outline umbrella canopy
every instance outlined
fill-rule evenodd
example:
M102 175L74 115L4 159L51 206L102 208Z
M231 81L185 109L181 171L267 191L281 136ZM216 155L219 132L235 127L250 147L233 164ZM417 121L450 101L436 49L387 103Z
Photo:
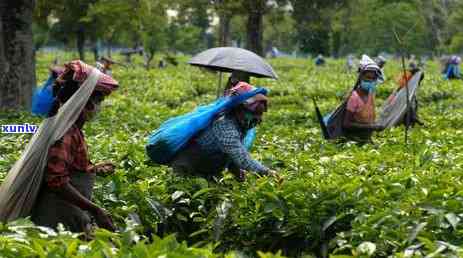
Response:
M193 57L188 63L195 66L204 67L216 71L227 72L240 71L248 73L252 76L257 77L266 77L275 79L279 78L272 68L266 61L256 54L250 51L241 48L231 47L219 47L217 48L212 48L202 52Z

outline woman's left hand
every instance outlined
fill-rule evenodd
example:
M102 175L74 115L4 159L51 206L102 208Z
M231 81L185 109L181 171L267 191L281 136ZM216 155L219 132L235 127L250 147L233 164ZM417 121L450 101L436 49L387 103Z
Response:
M94 165L91 169L92 171L98 175L103 176L107 176L113 174L115 170L115 165L111 162L107 161Z
M275 178L275 179L280 185L284 180L285 179L281 176L280 176L278 172L274 170L269 170L268 173L268 175L274 178Z

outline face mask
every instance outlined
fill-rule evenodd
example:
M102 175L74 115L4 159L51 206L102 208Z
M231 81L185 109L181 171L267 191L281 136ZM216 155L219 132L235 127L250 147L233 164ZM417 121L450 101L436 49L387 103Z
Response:
M254 116L255 115L250 112L245 112L244 115L243 119L243 123L244 129L249 129L253 128L259 124L259 119Z
M362 80L360 84L360 88L367 92L374 92L376 88L377 84L377 82L376 81Z
M90 110L86 110L87 121L94 121L96 118L101 108L100 103L93 103L92 101L92 106L94 107Z

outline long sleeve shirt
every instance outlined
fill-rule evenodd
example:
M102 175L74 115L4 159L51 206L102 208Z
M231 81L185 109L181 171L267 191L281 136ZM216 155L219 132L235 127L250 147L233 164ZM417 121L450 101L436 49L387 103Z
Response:
M245 135L240 128L236 119L226 116L222 116L214 121L210 127L209 127L194 140L205 154L213 154L222 153L223 158L227 159L234 166L244 170L257 172L262 174L267 173L269 169L257 161L252 158L243 143Z
M73 125L62 138L53 144L48 151L48 162L47 160L45 179L48 187L59 187L69 182L71 174L78 171L85 172L91 172L89 169L90 163L88 155L87 146L82 131L75 125Z

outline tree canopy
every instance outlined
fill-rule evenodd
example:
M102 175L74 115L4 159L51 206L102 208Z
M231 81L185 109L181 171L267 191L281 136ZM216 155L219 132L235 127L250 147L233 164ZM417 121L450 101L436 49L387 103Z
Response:
M35 9L34 22L34 39L36 49L48 44L59 43L69 47L77 47L83 59L83 46L94 46L96 42L127 47L143 46L147 50L178 52L190 54L215 46L238 46L247 48L263 55L274 47L287 53L297 52L303 54L321 54L338 56L353 53L368 53L373 55L382 52L396 53L399 46L395 33L406 43L407 53L434 55L449 52L460 52L463 48L463 31L459 25L463 20L463 3L455 0L395 0L391 1L361 0L315 0L311 1L293 0L261 0L257 1L243 0L232 1L224 0L172 0L168 1L140 0L86 0L82 1L68 0L49 1L39 0Z

